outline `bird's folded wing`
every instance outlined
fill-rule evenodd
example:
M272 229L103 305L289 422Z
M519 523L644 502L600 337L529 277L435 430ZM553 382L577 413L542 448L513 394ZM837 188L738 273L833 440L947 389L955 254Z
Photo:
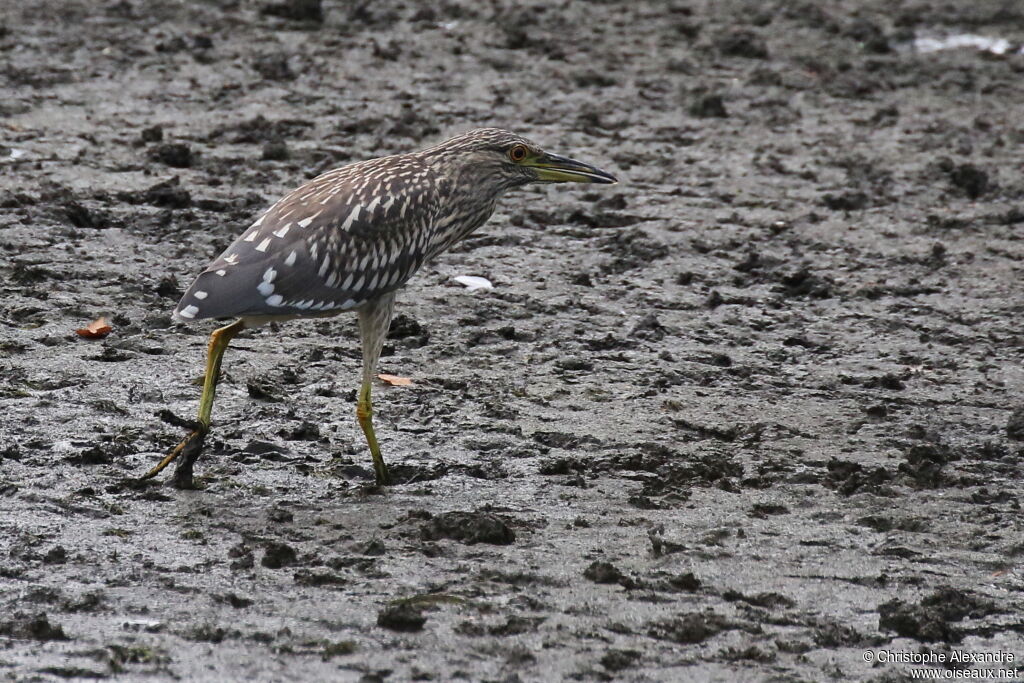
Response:
M396 167L395 157L356 164L329 172L298 188L274 205L207 267L186 292L174 313L182 320L236 316L299 315L355 309L370 299L402 286L424 261L438 209L438 184L428 168L412 157Z

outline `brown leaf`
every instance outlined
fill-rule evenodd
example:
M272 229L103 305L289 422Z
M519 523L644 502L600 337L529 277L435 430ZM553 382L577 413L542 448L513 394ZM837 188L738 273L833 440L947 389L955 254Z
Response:
M77 329L76 333L80 336L91 339L99 339L104 337L112 332L112 328L107 322L105 317L100 317L85 327Z
M409 378L386 374L378 374L378 378L387 384L393 386L408 386L413 384L412 380Z

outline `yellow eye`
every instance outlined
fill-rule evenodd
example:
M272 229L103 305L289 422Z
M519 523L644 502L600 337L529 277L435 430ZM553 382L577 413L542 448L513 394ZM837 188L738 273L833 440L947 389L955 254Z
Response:
M509 150L508 155L513 162L521 162L526 158L528 151L525 145L520 144L516 144Z

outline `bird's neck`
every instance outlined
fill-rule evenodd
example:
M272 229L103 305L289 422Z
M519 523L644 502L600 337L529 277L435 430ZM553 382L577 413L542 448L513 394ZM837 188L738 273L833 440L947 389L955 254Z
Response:
M499 195L490 196L482 199L473 194L472 196L453 196L449 201L444 203L438 218L435 222L435 230L433 242L436 248L432 250L434 254L441 253L467 237L486 222L494 212Z
M441 176L447 179L443 184L440 209L435 224L433 255L440 253L468 236L487 221L493 213L497 202L504 193L514 185L486 165L465 165L457 169L450 169Z

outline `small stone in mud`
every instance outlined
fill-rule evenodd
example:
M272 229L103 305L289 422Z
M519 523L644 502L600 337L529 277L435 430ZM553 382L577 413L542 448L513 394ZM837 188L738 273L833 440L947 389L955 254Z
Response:
M274 542L266 543L265 549L265 553L260 563L265 567L275 569L295 564L297 559L297 553L292 547L284 543Z
M282 400L277 392L278 388L276 385L264 378L252 378L247 381L246 386L248 394L253 399L271 402L279 402Z
M1012 207L999 217L999 222L1006 225L1015 225L1024 222L1024 210L1017 207Z
M584 570L584 577L596 583L618 583L624 576L621 571L609 562L595 561Z
M354 553L365 556L382 556L386 554L387 549L384 543L378 539L371 539L367 541L353 544L349 549Z
M858 646L870 642L860 633L850 626L833 622L828 622L818 626L813 632L813 640L818 646L829 648Z
M859 211L869 207L869 198L864 192L854 191L848 191L838 195L834 195L830 193L826 194L822 197L822 204L832 211Z
M734 56L755 59L767 59L768 51L764 40L752 31L740 29L730 31L718 37L716 41L716 47L723 56Z
M168 180L160 182L152 186L143 192L141 196L142 200L155 206L171 208L185 208L191 205L192 201L190 192L186 189L180 187L180 179L176 176Z
M998 614L1003 612L995 602L955 588L950 586L941 586L921 600L921 606L928 608L937 608L946 620L958 621L968 617L973 618L979 618L993 614Z
M228 634L227 630L221 627L210 624L199 624L185 631L182 635L185 639L197 642L205 642L217 644L222 642Z
M649 268L654 261L670 256L671 250L668 245L652 237L648 232L638 229L632 229L627 231L615 231L601 241L601 251L615 255L614 260L603 268L604 272L611 273L622 273L632 269ZM591 224L593 212L580 215L580 222L584 224Z
M255 560L254 555L250 550L238 556L230 563L229 568L232 570L242 570L254 568Z
M1007 437L1012 440L1019 441L1024 441L1024 406L1018 406L1010 415L1006 427Z
M286 0L264 5L260 10L261 14L299 21L319 23L324 22L324 15L322 7L322 0Z
M108 464L112 462L110 454L103 448L98 445L93 445L83 449L76 455L67 458L69 463L81 465L93 465Z
M455 628L456 632L462 635L478 637L486 635L497 636L509 636L535 632L540 624L545 620L541 617L525 617L517 615L511 615L502 623L487 625L471 620L464 621Z
M421 631L427 620L421 610L409 604L400 603L386 607L379 612L377 620L377 625L394 631L407 632Z
M891 373L884 374L867 380L862 385L867 388L882 388L894 391L902 391L905 387L903 381L897 376Z
M880 629L893 631L900 636L927 642L959 642L964 635L943 617L940 609L910 604L896 599L882 604L878 608Z
M556 361L556 367L562 370L569 371L588 371L593 370L594 364L589 358L570 357L566 358L563 358Z
M613 336L611 333L607 333L603 338L584 339L583 342L590 350L597 351L604 351L631 347L631 343Z
M865 414L870 417L878 419L885 418L888 414L888 407L884 404L874 404L876 405L869 406L864 409Z
M233 592L226 593L212 596L213 600L218 603L226 604L236 609L243 609L249 607L254 604L253 600L247 597L241 596Z
M67 552L63 546L58 545L48 551L43 559L44 564L64 564L67 560Z
M533 440L542 445L550 448L575 449L586 444L599 445L600 441L594 437L589 435L579 436L569 433L552 431L535 431L532 436Z
M684 591L693 592L699 589L701 585L701 581L691 572L676 575L668 579L669 585L678 590Z
M857 524L874 530L875 531L883 533L890 531L895 527L893 520L888 517L880 515L867 515L856 520Z
M287 160L290 156L290 152L286 142L282 140L276 140L265 143L262 149L261 159L267 161L282 161Z
M976 199L987 192L989 188L989 177L987 173L973 165L964 163L956 166L949 172L949 180L956 187L964 191L967 196L972 199Z
M787 608L791 608L796 605L795 601L781 594L774 592L763 592L753 595L747 595L731 589L722 592L722 598L729 602L743 602L758 607L766 609Z
M940 443L913 444L906 450L906 462L900 464L898 468L899 472L910 476L919 485L934 488L941 486L946 482L942 470L947 463L960 459L960 455L948 446Z
M340 586L348 583L347 579L343 576L332 572L328 572L304 570L299 570L294 575L295 582L299 585L318 587L329 586Z
M162 278L154 289L154 291L158 296L176 299L180 298L182 292L179 284L173 275L169 275Z
M139 140L143 143L150 143L159 142L164 139L164 134L162 126L157 125L142 129Z
M648 632L652 637L684 644L694 644L699 643L729 628L727 620L722 616L712 612L706 612L702 613L694 612L673 619L660 622L651 626Z
M861 18L856 20L845 30L844 34L860 43L864 51L877 54L885 54L892 51L887 37L879 25L866 19Z
M28 639L40 641L69 640L60 625L51 625L45 613L30 615L19 612L14 614L12 618L0 622L0 634L11 638Z
M192 166L194 161L194 155L190 146L186 143L165 143L157 146L150 150L149 155L150 159L166 165L177 168L187 168Z
M893 125L899 120L899 110L894 104L882 107L875 111L869 121L877 126L886 126Z
M68 221L74 226L80 228L96 228L99 222L89 209L76 201L70 201L64 204L64 210Z
M719 367L732 367L734 363L732 358L727 354L723 352L715 352L717 353L712 353L708 359L709 364Z
M700 118L724 118L728 116L722 96L717 94L707 94L698 98L690 105L689 110L690 115Z
M438 540L444 538L455 540L466 544L485 543L499 545L510 545L515 539L515 534L504 521L491 513L454 511L434 516L421 527L421 534L424 540Z
M833 488L843 495L849 495L864 490L871 490L886 482L891 481L893 476L881 466L867 468L858 463L833 459L826 464L828 474L823 483Z
M567 281L571 284L586 287L593 287L594 285L590 274L585 272L577 272L567 277Z
M278 508L272 508L267 515L268 521L275 523L291 523L294 519L294 514L289 510Z
M750 510L750 516L763 519L769 516L786 514L790 513L788 507L784 505L775 503L755 503Z
M600 662L601 666L607 670L613 672L619 672L632 666L641 658L641 653L636 650L617 650L613 649L608 651L601 657Z
M97 590L85 593L73 598L64 599L61 604L61 609L66 612L88 612L95 613L100 611L104 604L105 600L105 596L102 591Z
M321 435L320 429L318 425L311 422L305 421L293 428L286 428L277 433L285 439L291 441L314 441L320 439Z
M654 313L648 313L633 327L628 336L634 338L647 339L653 341L660 341L665 336L666 330Z
M565 475L582 472L586 471L586 463L579 459L568 457L560 457L553 459L544 461L540 465L538 469L539 474L546 476L557 475Z
M616 79L610 75L593 69L587 69L587 70L575 72L571 77L574 83L577 87L584 88L591 87L604 88L613 86L617 84Z
M782 287L782 293L790 297L806 297L818 299L829 298L832 294L832 281L829 275L820 275L813 273L806 267L801 267L794 272L788 273L778 273L778 280Z
M352 654L358 649L357 644L353 641L339 641L325 644L322 654L322 659L326 661L336 656L344 656Z
M288 56L283 53L263 55L256 58L253 63L253 68L264 78L268 80L284 81L294 79L295 75L288 62Z
M228 549L227 553L230 558L237 558L247 554L251 554L251 550L243 541Z
M488 628L488 634L495 636L505 636L518 635L537 631L538 627L545 619L541 617L525 617L517 615L510 615L504 623L497 624Z
M392 340L409 340L403 345L412 348L416 348L424 346L429 342L430 336L430 332L421 324L410 316L403 314L398 314L392 319L388 333L387 339Z

